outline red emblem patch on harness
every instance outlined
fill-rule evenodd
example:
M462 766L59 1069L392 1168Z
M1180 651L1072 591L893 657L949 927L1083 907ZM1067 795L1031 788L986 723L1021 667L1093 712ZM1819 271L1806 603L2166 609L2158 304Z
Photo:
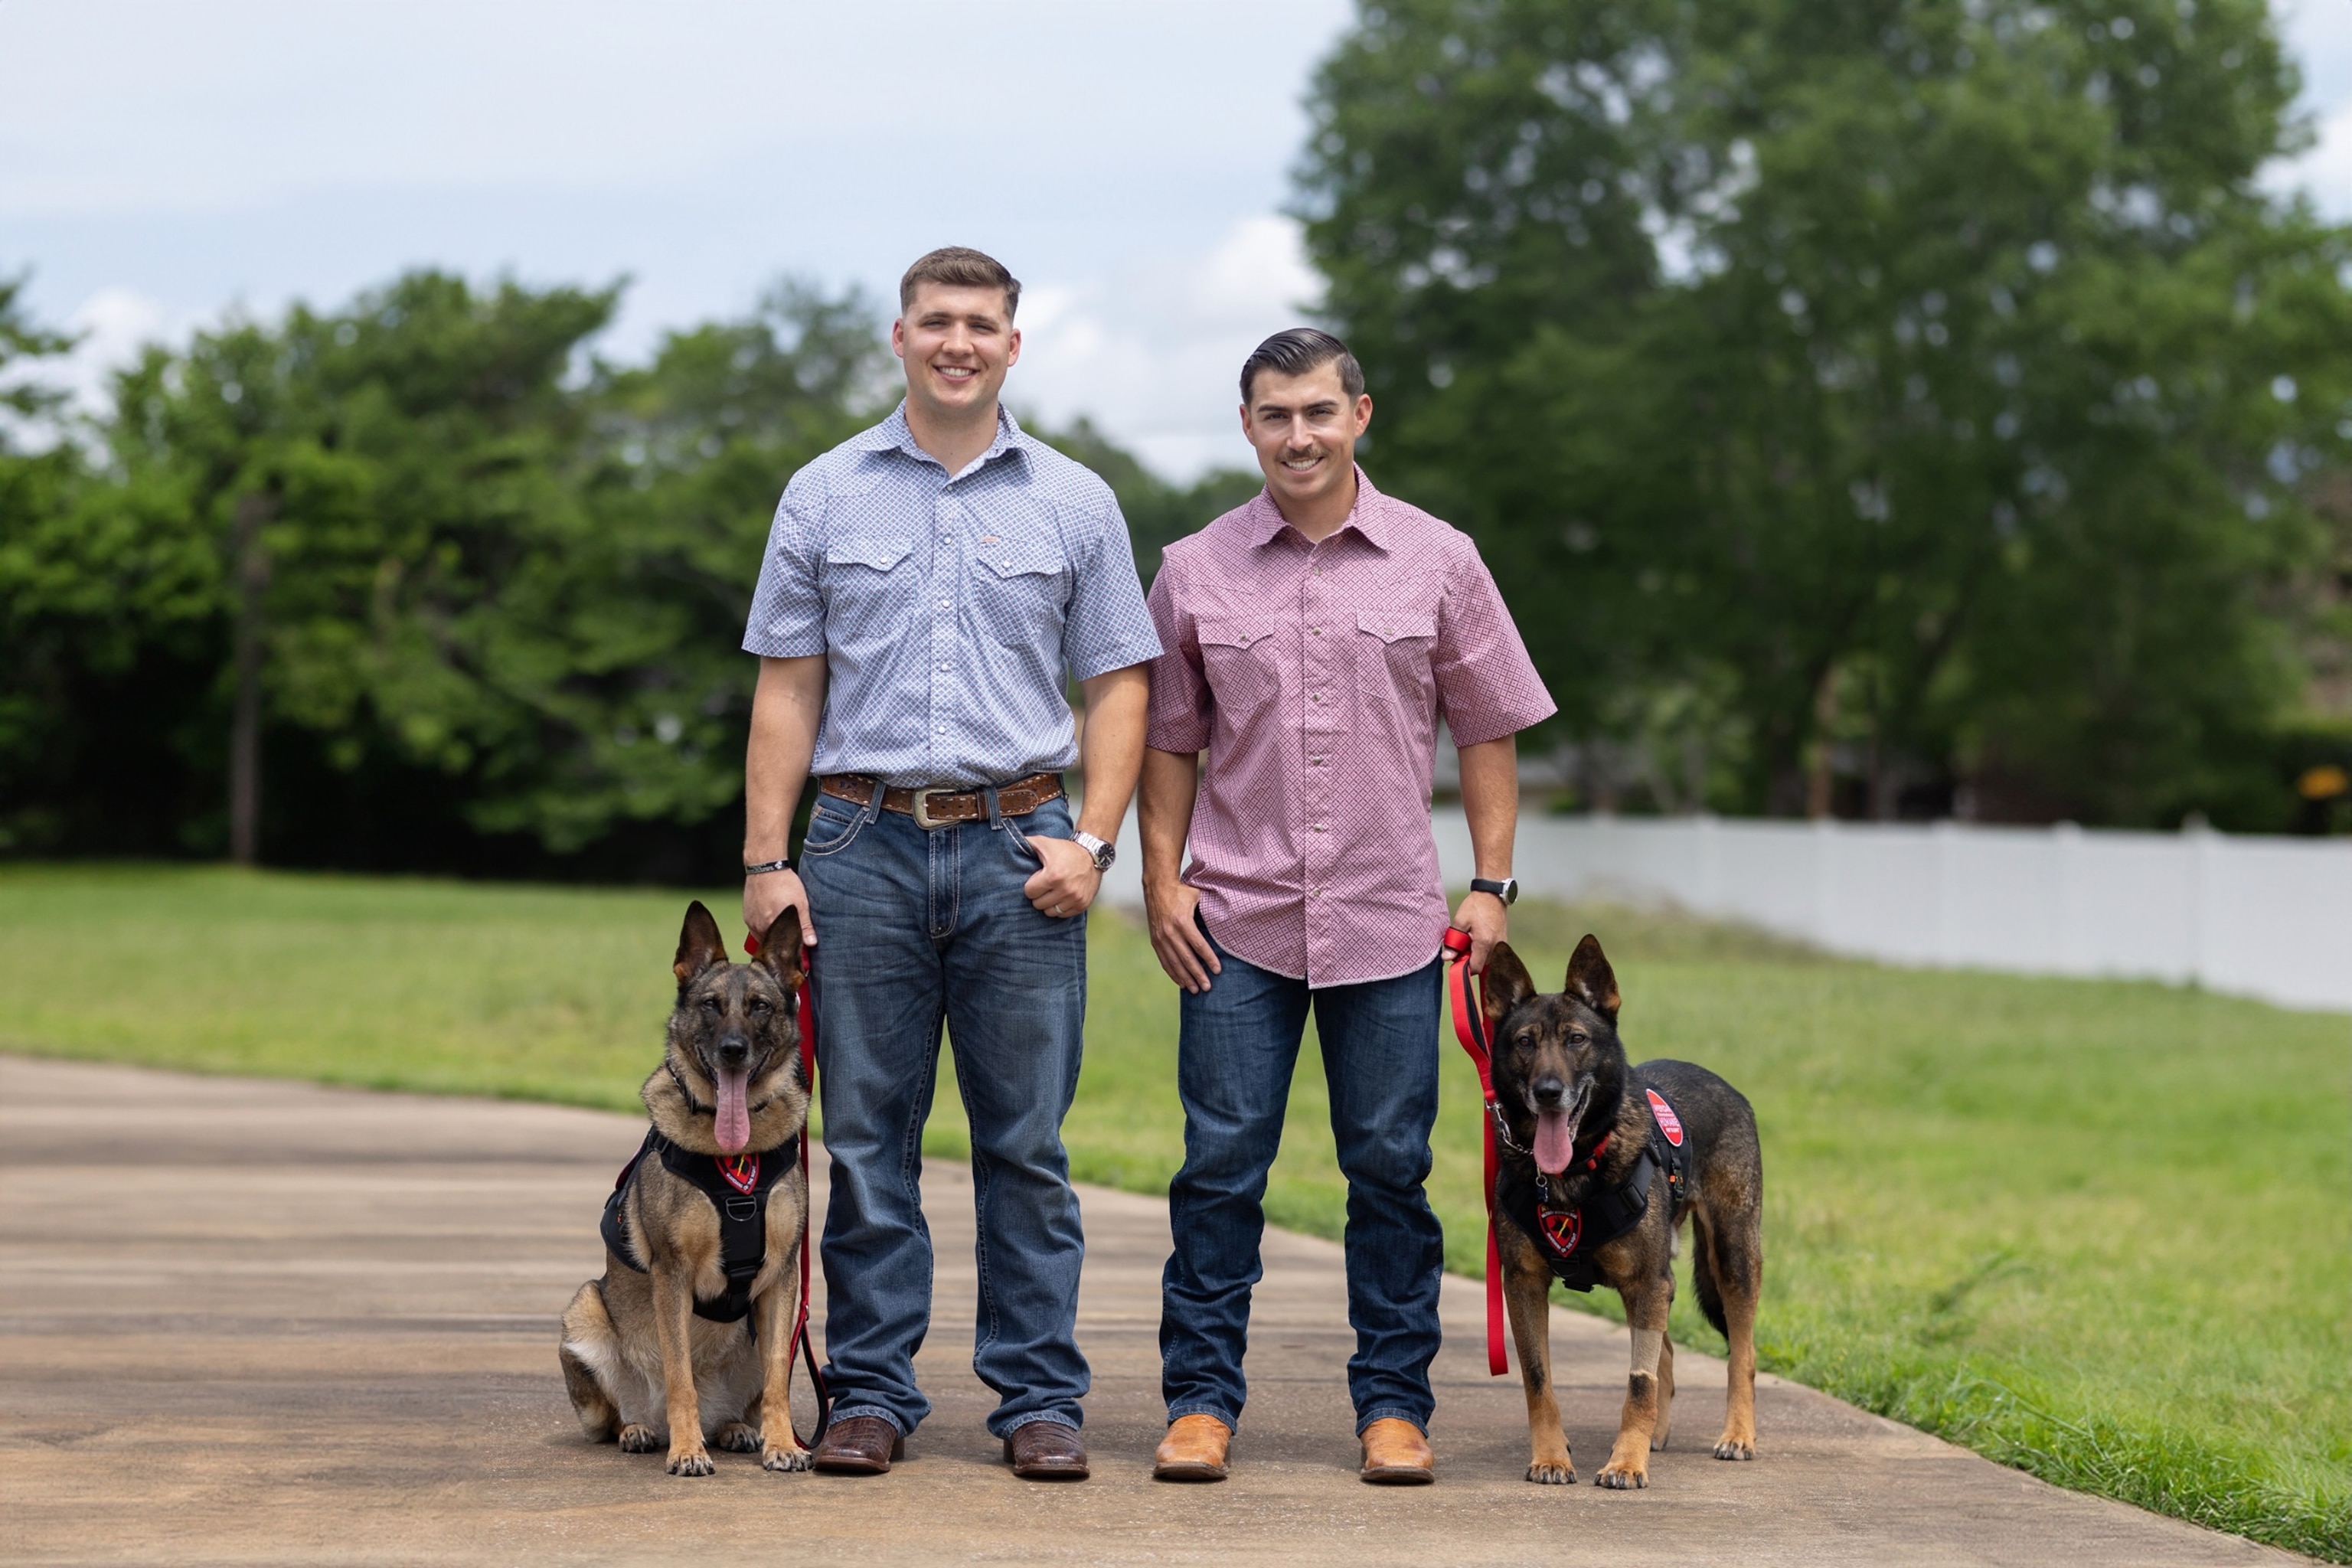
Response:
M1581 1215L1579 1209L1557 1210L1539 1207L1538 1217L1546 1242L1557 1254L1564 1258L1572 1254L1580 1239Z
M1670 1144L1677 1148L1682 1146L1684 1140L1684 1129L1676 1114L1667 1101L1654 1090L1645 1090L1650 1107L1658 1124Z
M737 1156L717 1156L715 1162L722 1176L737 1192L748 1194L754 1193L758 1185L761 1167L761 1156L757 1153Z

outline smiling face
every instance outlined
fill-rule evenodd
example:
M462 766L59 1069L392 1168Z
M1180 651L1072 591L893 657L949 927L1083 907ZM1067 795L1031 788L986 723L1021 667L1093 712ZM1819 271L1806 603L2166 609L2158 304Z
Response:
M1013 325L1004 290L996 288L955 286L926 282L920 284L892 328L892 351L903 361L909 399L933 417L954 424L992 414L1008 369L1020 358L1021 334Z
M1372 406L1370 395L1347 396L1336 361L1293 377L1267 368L1257 371L1241 413L1244 433L1254 447L1271 494L1287 516L1306 515L1344 492L1353 480L1355 444L1369 426Z
M1593 1143L1613 1119L1623 1090L1627 1063L1614 1027L1620 1003L1613 974L1595 939L1587 935L1571 959L1565 990L1559 994L1538 995L1524 966L1506 943L1498 943L1490 955L1484 990L1484 1008L1493 1033L1493 1081L1515 1124L1532 1118L1534 1129L1529 1147L1538 1169L1556 1178L1569 1170L1579 1139Z

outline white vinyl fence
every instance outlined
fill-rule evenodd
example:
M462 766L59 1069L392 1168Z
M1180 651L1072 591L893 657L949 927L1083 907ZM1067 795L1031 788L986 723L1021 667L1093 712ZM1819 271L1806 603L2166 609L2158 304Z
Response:
M1524 817L1518 826L1514 867L1527 892L1567 899L1599 895L1672 903L1698 913L1738 919L1842 952L1902 963L2070 975L2145 977L2184 982L2298 1007L2352 1010L2352 840L2047 828L1681 818ZM1433 815L1441 863L1448 888L1465 885L1473 870L1466 826L1458 809Z

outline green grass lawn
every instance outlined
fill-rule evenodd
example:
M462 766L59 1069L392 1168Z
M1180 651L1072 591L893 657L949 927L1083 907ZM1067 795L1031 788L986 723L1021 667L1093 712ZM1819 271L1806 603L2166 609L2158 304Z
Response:
M1543 984L1555 984L1576 935L1598 930L1619 971L1633 1054L1685 1057L1723 1072L1755 1101L1767 1152L1767 1286L1759 1341L1765 1366L2057 1480L2340 1561L2352 1561L2352 1023L2160 986L1914 972L1825 959L1747 932L1613 909L1521 908L1517 943ZM635 1088L656 1060L682 896L172 868L0 868L0 1049L635 1110ZM1135 928L1112 917L1095 921L1087 1064L1066 1137L1082 1179L1160 1192L1181 1155L1173 1080L1174 995ZM1446 1225L1450 1266L1475 1274L1483 1261L1475 1079L1449 1037L1431 1195ZM1291 1130L1267 1201L1277 1223L1336 1236L1344 1210L1312 1045L1293 1089ZM944 1085L927 1146L942 1155L965 1150L956 1096ZM1676 1336L1719 1352L1684 1289Z

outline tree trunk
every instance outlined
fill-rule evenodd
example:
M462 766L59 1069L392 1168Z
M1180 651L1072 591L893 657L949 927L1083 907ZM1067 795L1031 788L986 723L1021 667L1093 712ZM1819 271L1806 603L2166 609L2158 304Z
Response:
M250 867L257 864L260 799L260 679L262 658L262 599L269 574L259 534L275 511L275 499L265 491L242 496L234 513L234 574L237 595L234 638L235 689L229 763L230 856L235 864Z
M1831 816L1833 809L1833 731L1838 716L1837 669L1834 662L1824 668L1817 689L1814 708L1813 749L1807 785L1806 814L1809 819L1819 820Z

